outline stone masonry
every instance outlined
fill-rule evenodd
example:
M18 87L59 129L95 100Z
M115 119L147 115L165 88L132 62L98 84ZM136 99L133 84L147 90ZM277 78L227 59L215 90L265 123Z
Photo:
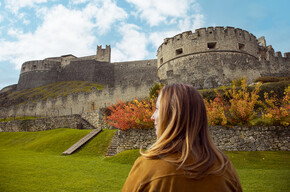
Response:
M238 126L232 127L214 126L210 126L209 128L213 139L218 148L225 151L275 151L279 150L284 151L290 151L290 126L286 127L277 127L273 126L267 127L248 127ZM134 149L138 149L142 146L143 149L148 149L156 140L155 129L130 129L126 131L117 130L115 134L114 146L115 154L119 153L126 150Z
M60 128L68 128L89 129L94 129L95 127L93 126L85 120L79 115L73 115L69 116L60 116L56 117L44 118L28 120L17 120L6 122L0 122L0 132L21 132L30 131L28 132L35 131L42 131Z

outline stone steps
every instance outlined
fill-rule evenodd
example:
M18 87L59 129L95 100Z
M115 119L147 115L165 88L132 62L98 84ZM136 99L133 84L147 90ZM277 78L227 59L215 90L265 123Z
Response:
M73 145L68 149L61 154L65 155L69 155L73 153L82 146L86 143L91 139L96 136L96 135L102 131L102 129L95 129L92 131L84 137L78 141L78 142Z
M107 152L105 156L107 157L116 155L117 154L118 140L118 135L116 130L114 137L113 135L113 138Z

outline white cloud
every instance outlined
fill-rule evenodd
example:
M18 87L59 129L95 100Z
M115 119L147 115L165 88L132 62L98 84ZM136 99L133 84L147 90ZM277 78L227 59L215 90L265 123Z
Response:
M102 1L98 0L96 1L88 4L84 11L85 12L87 16L94 18L100 34L104 34L106 32L111 28L112 24L116 22L117 21L121 21L127 18L127 14L122 8L118 7L115 3L110 0Z
M70 3L75 4L81 4L86 3L90 0L71 0Z
M50 8L42 7L36 11L36 16L43 20L42 24L38 26L34 32L29 32L25 33L21 30L15 27L8 30L8 34L13 37L14 41L9 41L4 39L0 39L0 61L8 60L16 66L16 68L20 68L22 63L29 60L42 59L49 57L60 56L66 54L73 54L77 56L94 55L97 44L97 36L108 31L115 22L126 18L126 12L111 1L106 1L98 4L90 3L86 5L83 9L76 9L64 7L63 5L58 5ZM25 23L29 23L29 21L24 19Z
M139 13L141 18L146 20L149 24L151 26L155 26L163 22L167 21L168 17L186 17L189 9L193 9L197 10L192 6L196 6L194 4L195 0L161 0L155 1L157 0L148 0L144 1L138 0L125 0L128 2L134 5L137 9L138 13Z
M3 17L4 16L0 15L0 24L3 20Z
M5 5L5 7L10 10L15 14L18 13L18 10L24 7L32 7L36 4L44 3L48 1L46 0L5 0L6 7Z
M74 10L70 10L60 5L55 7L54 7L47 12L42 25L38 27L36 31L32 33L24 33L20 30L14 29L10 29L8 32L10 36L14 36L18 41L10 41L0 40L0 61L9 60L19 68L23 62L28 61L26 60L42 59L53 56L58 56L69 53L77 53L81 55L86 55L93 51L90 49L96 41L96 39L92 31L94 24L89 20L91 19L85 17L81 11Z
M138 26L131 24L125 24L123 23L119 29L120 34L123 36L121 41L118 43L116 43L116 46L112 48L112 60L113 62L118 61L125 61L140 60L145 58L148 54L146 47L148 43L145 33L139 31L141 30Z
M203 27L204 27L205 23L205 19L204 15L200 14L196 14L193 18L192 31L193 29L197 29Z

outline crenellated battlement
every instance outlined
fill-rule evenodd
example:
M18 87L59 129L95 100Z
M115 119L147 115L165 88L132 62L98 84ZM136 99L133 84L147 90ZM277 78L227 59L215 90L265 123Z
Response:
M28 61L22 64L21 70L20 74L27 73L25 72L38 71L49 71L60 66L60 62L52 60L44 59L46 60L42 60Z
M258 53L258 42L256 37L252 34L245 30L239 28L229 27L210 27L204 28L196 29L194 33L192 31L188 31L178 34L173 37L164 39L164 42L160 46L157 51L158 63L158 68L164 63L178 57L185 55L198 53L202 52L223 51L233 51L246 53L258 58L257 51Z

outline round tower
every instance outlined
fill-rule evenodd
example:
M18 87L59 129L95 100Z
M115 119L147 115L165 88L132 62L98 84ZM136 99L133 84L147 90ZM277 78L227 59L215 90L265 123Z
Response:
M169 83L179 82L191 84L198 88L212 88L222 85L229 84L232 80L246 76L250 82L261 75L259 69L261 65L258 58L259 46L256 36L242 29L230 27L210 27L197 29L193 34L191 31L184 32L171 38L166 38L157 50L157 57L158 75L161 81L166 81Z
M44 59L46 60L41 60L29 61L22 64L19 80L17 85L17 89L20 90L22 89L33 88L45 85L51 83L57 82L58 72L58 67L60 67L60 61L51 59Z

